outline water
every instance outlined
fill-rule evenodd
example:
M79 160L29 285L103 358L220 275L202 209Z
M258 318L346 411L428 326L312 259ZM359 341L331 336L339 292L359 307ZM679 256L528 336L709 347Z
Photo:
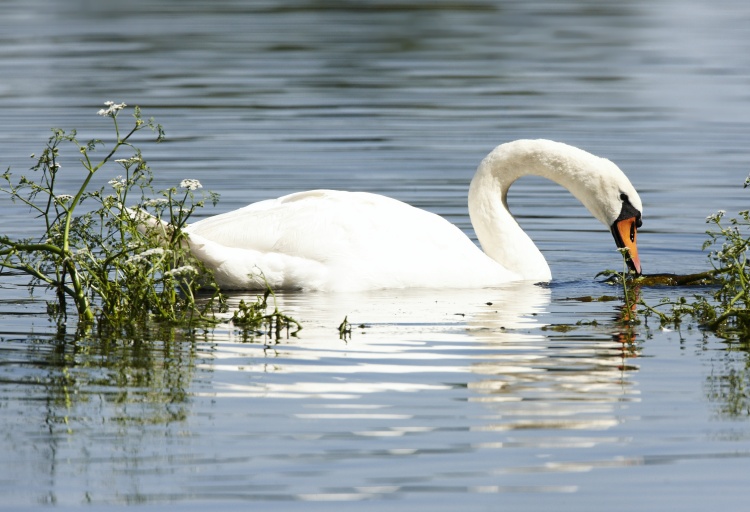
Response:
M703 336L696 328L671 333L645 324L628 333L615 323L622 301L588 303L573 298L618 293L592 279L598 271L619 266L610 235L573 199L552 183L524 178L511 190L510 205L547 257L556 280L547 288L516 284L502 289L452 293L405 291L353 295L283 294L279 304L305 325L299 337L273 344L245 339L228 325L196 336L155 335L152 340L79 339L54 333L40 297L30 299L22 281L5 275L0 285L0 454L0 509L129 505L144 509L295 509L448 510L524 509L697 510L744 507L749 448L747 346ZM446 216L473 236L465 205L468 182L480 159L496 144L525 136L558 139L613 159L629 175L646 205L639 249L646 272L695 272L707 268L701 247L707 214L747 208L741 184L748 173L750 8L738 0L673 2L415 2L409 3L325 1L113 2L4 1L0 21L0 165L22 174L54 126L77 129L82 139L107 136L108 121L95 115L105 99L136 104L166 127L167 144L140 143L163 188L190 176L223 195L218 207L199 213L209 215L296 190L323 187L384 193ZM22 237L34 229L27 211L3 201L0 232ZM341 341L335 328L346 315L355 327L349 340ZM77 182L75 155L62 161L70 188ZM646 301L690 291L643 290Z

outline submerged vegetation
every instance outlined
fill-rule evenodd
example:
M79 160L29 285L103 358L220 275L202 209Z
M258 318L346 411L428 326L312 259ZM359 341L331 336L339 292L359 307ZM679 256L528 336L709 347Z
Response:
M225 310L225 302L209 270L190 254L183 229L194 212L208 201L217 204L218 194L204 191L198 179L184 179L176 186L157 191L152 186L154 176L140 150L133 143L134 135L147 128L156 135L156 142L164 141L164 130L151 119L143 119L140 108L134 107L131 128L123 130L121 115L128 105L108 101L97 114L112 121L115 139L105 143L101 138L79 142L76 131L55 130L32 167L33 175L16 177L7 169L0 177L0 192L32 212L40 234L34 238L14 239L0 233L0 270L19 272L30 276L29 288L43 287L52 291L54 299L47 302L49 315L61 325L65 325L70 309L76 312L79 329L87 330L96 324L97 328L128 332L154 322L189 327L209 324L216 321L216 314ZM253 307L253 316L242 312L242 328L256 328L273 319L292 320L275 310L270 316L265 314L265 299ZM63 190L71 181L61 179L63 160L67 166L71 158L65 151L74 153L85 170L83 181L72 190ZM153 216L154 222L142 222L147 216Z

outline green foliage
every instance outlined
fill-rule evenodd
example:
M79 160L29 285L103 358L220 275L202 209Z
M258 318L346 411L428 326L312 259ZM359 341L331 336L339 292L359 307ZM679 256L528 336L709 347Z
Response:
M710 281L712 293L695 294L692 298L664 299L655 307L641 302L647 315L656 315L663 324L678 326L686 316L692 317L704 329L715 333L721 337L747 339L750 335L750 267L747 253L750 246L750 212L744 211L738 213L738 217L725 220L725 211L720 211L706 219L707 223L712 224L712 228L706 231L708 238L702 249L712 248L708 257L714 270L701 274L706 278L710 277Z
M141 152L131 141L136 133L146 128L155 133L157 143L164 139L164 130L151 119L144 120L138 107L133 112L133 126L126 132L121 132L119 115L127 105L108 102L98 114L113 121L115 138L108 144L99 139L80 142L76 133L55 129L32 169L34 176L17 178L8 170L1 177L0 190L14 202L27 207L41 223L39 237L17 240L0 234L0 270L13 269L31 276L30 287L42 286L53 290L57 300L48 302L49 313L61 323L65 321L71 303L77 313L80 327L87 328L94 324L119 330L153 321L185 325L211 320L222 304L211 273L190 254L182 229L196 209L203 206L207 198L215 204L219 196L204 192L198 180L184 180L177 186L154 193L152 186L153 174ZM64 149L72 148L86 172L82 183L69 194L60 189L61 162ZM104 172L114 175L116 168L118 174L98 189L92 185L94 176ZM212 294L198 296L199 289L213 290ZM116 154L128 150L127 157L115 159Z

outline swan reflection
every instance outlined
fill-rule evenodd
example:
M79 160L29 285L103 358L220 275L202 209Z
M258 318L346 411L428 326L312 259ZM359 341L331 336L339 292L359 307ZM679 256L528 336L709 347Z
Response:
M297 319L305 326L296 340L275 346L273 353L259 351L259 344L221 344L214 353L213 369L258 372L266 376L251 381L230 377L215 386L223 395L347 401L358 401L352 408L367 405L361 401L366 397L387 409L393 393L423 393L441 400L440 393L465 388L462 399L486 407L486 422L473 428L504 430L540 428L547 429L602 429L617 424L614 412L623 402L637 398L635 387L624 372L622 344L613 340L611 332L560 333L543 331L545 313L550 309L550 289L522 281L498 288L479 290L392 290L345 294L314 293L278 295L277 306ZM346 316L355 329L351 340L341 341L336 328ZM382 415L383 411L363 410L362 414ZM328 415L328 405L318 404L322 414Z
M637 384L624 369L622 344L613 338L612 305L553 302L550 288L522 282L492 289L459 291L395 290L349 294L279 294L277 306L304 324L297 338L287 339L267 350L262 339L255 343L238 343L241 336L228 330L226 341L214 345L205 364L212 374L211 397L221 396L228 414L242 416L243 435L278 441L260 443L253 449L281 465L274 474L276 479L307 468L314 472L324 460L327 468L385 462L359 486L383 485L382 495L414 492L414 461L429 457L445 461L447 466L436 465L426 478L430 486L473 481L477 475L485 475L494 483L507 483L502 475L567 473L591 469L585 461L570 461L570 454L623 442L614 427L624 418L623 409L638 398ZM570 307L598 313L606 327L587 326L567 333L543 329L546 317L561 318L556 309ZM337 328L345 316L356 326L350 339L340 340ZM451 465L469 451L487 454L471 458L482 467ZM306 490L291 483L282 491L306 500ZM348 486L336 490L345 495L367 496ZM320 478L350 478L334 469ZM535 463L519 462L519 454L532 454ZM551 491L540 486L538 492Z

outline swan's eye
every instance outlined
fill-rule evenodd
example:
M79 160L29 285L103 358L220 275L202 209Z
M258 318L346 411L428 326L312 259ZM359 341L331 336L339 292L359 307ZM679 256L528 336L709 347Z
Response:
M625 202L627 202L629 199L627 195L628 194L622 193L620 195L620 199Z

